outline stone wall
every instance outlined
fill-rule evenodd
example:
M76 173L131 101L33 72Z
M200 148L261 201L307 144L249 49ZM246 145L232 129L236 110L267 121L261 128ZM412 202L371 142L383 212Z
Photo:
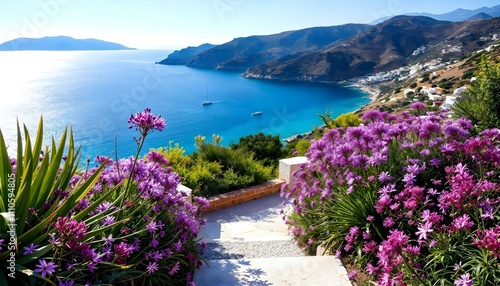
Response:
M204 211L208 212L231 206L248 201L258 198L264 197L279 192L284 181L285 180L279 179L275 179L262 184L218 195L208 198L210 205L210 207Z

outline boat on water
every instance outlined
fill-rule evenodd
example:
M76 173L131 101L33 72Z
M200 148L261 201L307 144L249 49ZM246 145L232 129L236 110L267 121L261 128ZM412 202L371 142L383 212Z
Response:
M203 102L202 103L203 106L209 105L213 104L213 102L209 100L208 99L208 88L206 84L206 100Z
M255 116L261 115L264 113L261 111L256 111L258 112L254 112L250 115Z

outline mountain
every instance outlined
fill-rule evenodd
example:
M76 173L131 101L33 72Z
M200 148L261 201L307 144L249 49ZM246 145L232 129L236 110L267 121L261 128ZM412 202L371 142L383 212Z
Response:
M66 50L130 50L132 49L119 44L95 39L76 39L65 36L57 36L55 37L33 38L19 38L0 44L0 51L32 50L59 50L57 51Z
M483 12L479 13L473 16L466 19L465 21L472 21L483 20L493 18L493 17Z
M442 14L418 13L410 13L404 14L410 16L421 16L430 17L437 20L446 21L458 22L465 21L470 18L480 13L484 13L492 17L500 17L500 5L492 7L484 7L473 10L463 9L460 8L450 12ZM393 16L386 17L380 18L372 22L373 25L378 24L391 18Z
M209 49L195 56L187 65L191 67L228 70L243 70L261 63L286 56L291 57L298 56L305 52L317 51L369 28L369 25L361 24L346 24L346 25L327 27L318 27L292 31L283 32L278 34L237 38L227 43Z
M368 74L391 70L426 59L431 59L440 57L446 59L458 58L481 48L485 43L479 39L483 37L490 37L497 32L500 25L500 17L487 20L455 23L456 22L439 21L428 17L414 16L397 16L362 32L334 46L317 51L308 53L292 59L280 59L258 65L249 69L243 76L250 78L259 78L279 80L316 81L341 81ZM426 52L415 56L413 52L422 47L426 47Z
M179 50L177 50L172 53L165 59L157 63L160 63L158 64L171 65L185 65L189 63L195 56L199 54L216 46L211 44L206 43L196 47L189 47Z

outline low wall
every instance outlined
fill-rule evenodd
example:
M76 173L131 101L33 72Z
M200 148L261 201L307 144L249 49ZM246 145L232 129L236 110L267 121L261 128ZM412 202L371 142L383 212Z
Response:
M285 181L281 179L275 179L262 184L218 195L208 198L210 205L209 209L205 209L205 212L209 212L241 203L255 199L271 195L280 191L282 185Z

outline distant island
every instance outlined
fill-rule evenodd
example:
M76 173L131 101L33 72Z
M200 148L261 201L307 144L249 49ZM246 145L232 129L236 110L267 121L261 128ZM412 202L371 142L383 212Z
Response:
M76 39L66 36L57 36L53 37L33 38L19 38L5 42L0 45L0 51L24 51L28 50L63 51L88 50L134 50L134 48L130 48L117 43L109 42L96 39Z

